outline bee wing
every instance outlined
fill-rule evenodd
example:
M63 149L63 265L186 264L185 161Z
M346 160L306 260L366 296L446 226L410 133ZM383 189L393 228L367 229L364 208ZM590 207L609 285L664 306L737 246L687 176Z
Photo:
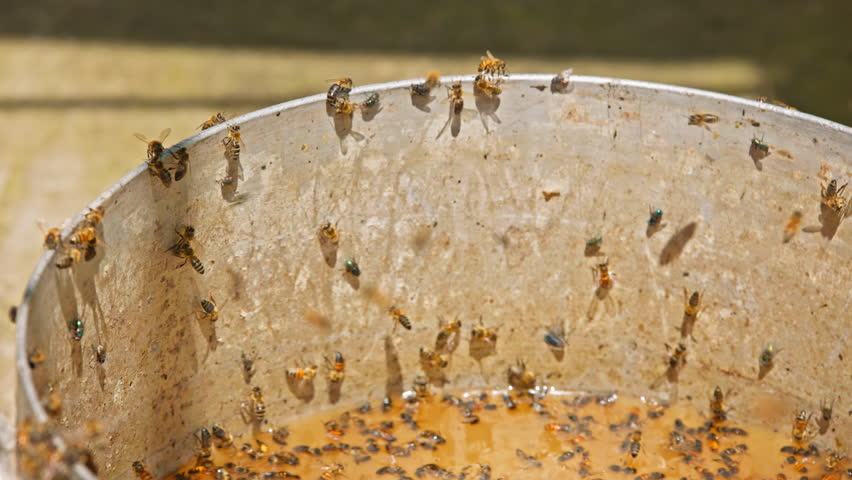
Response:
M139 133L134 133L134 136L138 139L142 141L142 142L149 143L149 141L146 136Z
M480 113L476 110L470 109L463 109L460 115L461 115L462 120L467 121L469 121L475 119L479 114Z
M163 142L168 137L171 132L171 128L166 128L160 133L159 140L161 142Z

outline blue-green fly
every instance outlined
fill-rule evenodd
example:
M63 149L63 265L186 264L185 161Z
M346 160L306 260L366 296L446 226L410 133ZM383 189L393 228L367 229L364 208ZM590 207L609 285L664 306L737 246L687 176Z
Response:
M344 260L345 267L345 271L357 277L361 274L360 268L358 264L354 258Z
M83 337L84 331L84 325L82 320L78 318L74 318L69 324L69 329L71 330L74 339L79 341Z

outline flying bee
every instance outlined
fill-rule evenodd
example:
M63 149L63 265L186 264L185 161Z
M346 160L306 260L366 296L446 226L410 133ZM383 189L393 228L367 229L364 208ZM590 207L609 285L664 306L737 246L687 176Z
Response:
M688 125L705 126L708 124L716 123L719 119L717 115L706 113L701 113L697 114L693 114L689 116Z
M135 132L134 136L143 142L147 143L147 159L152 162L158 162L160 158L165 150L163 143L170 133L171 129L166 127L160 134L157 140L150 140L143 135Z
M515 365L509 367L507 371L507 377L509 385L513 388L520 391L527 391L536 387L536 374L526 368L525 362L519 359Z
M419 84L415 84L411 86L411 92L416 95L428 96L432 89L437 88L440 84L440 74L436 71L432 71L427 74L424 82Z
M154 480L153 475L148 472L144 466L141 461L133 461L132 467L139 480Z
M348 98L339 97L335 103L334 107L336 114L347 117L352 115L354 113L356 105L348 100Z
M714 424L718 424L724 422L727 418L727 412L724 406L724 394L722 390L718 385L714 390L713 395L710 401L710 410L712 414L712 419Z
M787 243L795 236L799 229L803 216L801 211L795 210L789 219L784 229L783 238L783 243Z
M846 207L848 202L848 198L844 197L843 193L849 183L847 183L838 188L836 179L832 179L827 185L822 185L821 188L822 203L838 213L842 212Z
M404 311L392 304L388 311L394 321L400 323L406 330L411 330L412 325L409 319L405 314Z
M445 353L450 354L454 352L458 345L458 340L460 336L460 331L462 324L460 320L456 317L455 319L448 321L442 321L439 319L440 325L435 344L435 351L439 353Z
M55 263L56 267L60 269L65 269L70 267L75 264L80 262L83 257L83 253L79 247L73 246L68 248L64 255Z
M209 300L205 299L201 299L200 302L202 308L202 312L196 312L196 315L199 320L208 320L214 322L218 319L219 315L220 309L216 304L214 297L210 294Z
M791 433L795 442L800 444L806 440L809 435L808 426L811 416L807 411L801 410L794 421Z
M196 272L203 275L206 272L203 264L195 254L194 250L188 243L180 245L175 251L174 254L180 258L184 258L184 262L175 268L179 268L184 267L188 261Z
M262 391L260 387L254 386L249 396L249 403L241 403L241 413L245 422L248 423L254 423L259 426L266 422L266 405L264 401Z
M339 98L343 97L347 98L353 86L352 78L340 78L329 87L326 100L328 106L335 107Z
M613 280L610 273L608 265L608 259L602 263L598 264L597 269L593 269L598 287L603 290L607 290L613 287Z
M782 350L771 344L768 344L766 348L761 353L759 357L759 371L758 378L761 379L774 367L774 357Z
M820 408L820 414L816 421L818 425L820 434L825 434L828 430L832 416L833 412L834 399L832 399L830 403L826 401L821 401Z
M184 177L188 170L189 166L189 155L186 147L180 147L179 149L172 153L173 156L177 161L175 169L174 178L175 181L180 181Z
M343 381L345 377L345 360L343 354L340 352L335 352L335 356L333 362L326 358L326 365L329 371L328 376L328 381L333 384L339 383Z
M504 76L508 74L506 63L500 59L493 56L491 52L487 50L485 56L482 56L478 68L477 72L491 75L502 75Z
M309 382L313 381L317 371L317 365L301 368L291 368L287 370L287 374L288 378L299 381Z
M360 276L361 273L360 268L357 262L354 258L349 258L344 261L345 271L350 274L356 277Z
M477 95L496 96L501 94L502 90L499 85L499 81L492 82L482 74L475 76L474 85L474 94Z
M632 458L636 458L640 453L641 447L642 431L636 430L629 435L628 440L628 449L629 453Z
M197 128L204 130L225 122L227 120L223 112L217 112L204 122Z
M42 349L36 347L29 350L28 355L28 362L31 369L35 369L36 367L44 362L46 358L44 353Z

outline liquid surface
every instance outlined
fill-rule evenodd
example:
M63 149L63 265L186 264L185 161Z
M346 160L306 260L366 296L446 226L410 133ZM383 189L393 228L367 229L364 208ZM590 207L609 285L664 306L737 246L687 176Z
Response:
M843 480L851 477L849 460L839 460L830 472L831 456L806 445L794 446L789 431L775 432L726 420L714 424L706 415L677 406L665 407L641 399L611 395L575 395L551 394L539 399L500 393L472 393L459 396L432 397L409 400L395 398L389 407L374 403L351 409L301 418L288 425L288 436L273 438L268 424L234 437L233 446L214 448L209 459L199 458L168 479L193 478L272 479L277 478L330 479L415 478L462 479L548 479L565 478L636 479L683 478L709 480L715 478L766 479L804 479Z

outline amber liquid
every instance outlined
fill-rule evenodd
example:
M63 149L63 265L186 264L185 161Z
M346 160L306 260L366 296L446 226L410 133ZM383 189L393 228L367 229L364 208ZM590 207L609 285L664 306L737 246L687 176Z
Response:
M679 406L665 407L641 399L611 395L549 394L540 399L513 394L507 403L503 392L445 397L437 396L411 401L396 397L388 409L379 403L297 419L290 424L285 446L273 440L271 434L247 428L231 447L215 450L204 467L188 473L200 460L179 471L189 478L273 479L287 478L283 472L305 479L441 478L454 479L544 479L571 478L632 479L683 478L709 480L714 478L773 479L783 473L789 480L826 478L825 452L804 452L805 445L793 453L789 427L776 432L727 420L714 425L706 416ZM246 443L257 453L259 440L269 448L267 454L255 459L241 447ZM271 455L276 453L298 458L298 465L290 465ZM641 431L639 446L631 445L630 436ZM340 476L331 473L336 465L343 466ZM401 469L379 474L384 467ZM442 438L426 435L422 432L433 431ZM844 478L844 472L837 472L837 480ZM330 419L338 424L325 426Z

